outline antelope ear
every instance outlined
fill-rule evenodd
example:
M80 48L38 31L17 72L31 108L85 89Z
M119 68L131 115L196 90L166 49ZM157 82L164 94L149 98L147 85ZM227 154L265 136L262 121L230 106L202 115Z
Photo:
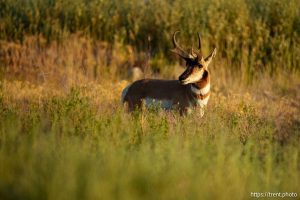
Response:
M209 54L210 55L206 57L205 60L207 67L215 56L216 54L216 48L214 48L214 50Z

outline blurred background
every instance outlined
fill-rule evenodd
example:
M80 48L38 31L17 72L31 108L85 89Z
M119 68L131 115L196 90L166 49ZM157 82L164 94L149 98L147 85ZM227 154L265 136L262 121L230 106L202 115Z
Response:
M296 192L300 195L300 9L300 0L0 0L0 199L198 199L249 199L251 192ZM145 78L177 79L179 74L183 72L185 64L178 56L171 53L173 32L181 30L177 37L178 43L187 50L197 46L197 32L201 32L204 57L215 47L218 53L209 67L211 75L211 95L204 117L200 118L196 110L192 115L182 117L175 111L166 112L162 110L142 110L128 115L120 101L121 91L135 79Z
M147 75L152 76L156 75L174 79L181 70L176 70L176 64L180 60L169 52L172 47L171 37L174 31L179 30L178 40L183 47L189 48L197 46L197 32L201 32L204 51L207 55L215 45L218 50L214 71L224 71L221 76L235 75L239 81L247 84L251 83L263 74L267 74L272 77L281 74L288 75L298 73L300 68L300 0L283 1L279 0L234 0L230 1L222 0L129 0L33 0L0 0L0 64L3 74L8 78L26 79L40 84L46 81L53 83L68 84L68 77L83 75L82 79L96 80L105 79L115 80L126 79L129 68L138 67Z

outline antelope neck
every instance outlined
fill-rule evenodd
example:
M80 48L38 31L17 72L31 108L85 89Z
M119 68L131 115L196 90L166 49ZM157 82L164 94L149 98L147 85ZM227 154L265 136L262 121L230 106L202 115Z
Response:
M197 85L191 84L191 91L194 97L198 99L204 99L210 95L210 83L207 83L206 86L205 86L202 88L198 88Z
M208 75L208 73L206 73L199 81L190 85L191 89L191 92L194 97L195 98L200 99L204 99L210 95L210 81Z

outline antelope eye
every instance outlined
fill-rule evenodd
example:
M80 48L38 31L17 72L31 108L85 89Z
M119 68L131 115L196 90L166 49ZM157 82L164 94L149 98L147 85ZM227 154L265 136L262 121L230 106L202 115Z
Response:
M204 67L202 66L204 65L198 64L196 65L200 68Z

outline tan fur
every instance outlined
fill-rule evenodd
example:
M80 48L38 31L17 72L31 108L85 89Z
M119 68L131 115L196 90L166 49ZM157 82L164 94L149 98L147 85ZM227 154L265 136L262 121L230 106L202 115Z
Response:
M176 80L165 80L147 79L143 79L133 83L129 88L127 93L124 98L124 102L128 102L129 112L136 108L140 108L142 104L142 100L146 98L151 98L159 100L172 100L173 106L178 108L182 113L189 105L189 101L191 94L189 86L180 84L180 82Z
M136 108L141 108L143 100L146 98L150 98L160 100L171 100L173 104L173 109L178 109L182 113L186 113L189 106L193 107L197 106L197 98L202 100L210 95L210 92L204 95L199 94L199 96L191 91L191 84L183 85L177 80L167 80L147 79L143 79L132 83L127 92L124 98L124 102L128 103L129 111L133 111ZM192 84L200 89L205 87L210 81L209 72L205 70L203 77L197 82Z
M168 80L146 79L136 81L126 88L124 90L122 94L122 101L128 104L129 111L132 111L136 108L141 108L144 99L151 99L157 101L166 101L171 104L171 109L178 109L181 114L186 113L190 110L190 107L195 107L199 106L200 108L201 117L204 113L203 108L207 104L210 94L210 87L204 90L205 94L195 92L196 89L192 90L192 86L200 90L204 88L210 83L210 75L208 69L207 70L209 64L216 53L216 49L214 49L210 55L204 59L201 53L201 43L200 34L198 34L199 42L199 48L197 52L192 54L187 53L180 47L178 45L175 38L176 31L173 36L173 42L175 47L172 51L181 57L186 60L187 67L178 80Z

